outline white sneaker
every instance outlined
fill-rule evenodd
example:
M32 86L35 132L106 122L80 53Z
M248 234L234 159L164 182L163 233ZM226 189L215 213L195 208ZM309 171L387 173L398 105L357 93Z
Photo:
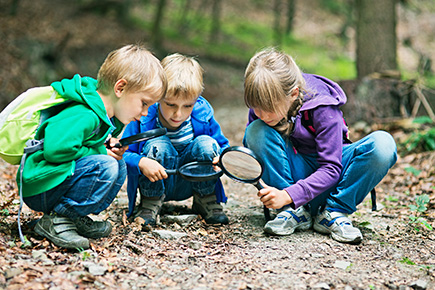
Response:
M312 219L310 214L302 205L298 209L294 210L290 207L287 207L278 214L275 219L270 221L265 224L264 231L267 233L277 235L288 235L292 234L296 230L307 230L311 227L312 223Z
M325 209L320 214L316 216L313 227L315 231L324 234L331 234L333 239L340 242L356 244L362 241L363 237L359 229L353 226L351 221L346 214L339 212L331 212Z

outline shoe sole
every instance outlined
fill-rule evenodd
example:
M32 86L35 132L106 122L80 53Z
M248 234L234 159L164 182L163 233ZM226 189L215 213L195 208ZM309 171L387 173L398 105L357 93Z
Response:
M265 232L270 234L282 236L289 235L293 234L296 230L300 231L304 231L310 229L311 225L311 223L302 223L294 228L286 229L281 231L272 229L274 228L268 227L264 227L264 230Z
M47 232L38 224L36 224L34 230L35 232L41 236L46 238L51 241L51 242L57 246L64 248L71 249L79 249L77 248L88 249L90 246L89 242L87 239L82 243L78 243L73 246L70 244L73 242L68 242L58 238L52 235Z

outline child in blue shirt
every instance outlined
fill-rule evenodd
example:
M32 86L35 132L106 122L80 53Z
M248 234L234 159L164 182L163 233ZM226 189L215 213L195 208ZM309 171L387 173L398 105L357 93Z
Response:
M149 109L149 114L138 121L131 122L127 127L123 135L124 137L157 128L167 128L167 135L129 146L124 155L128 171L128 180L127 189L129 200L129 210L128 217L142 217L146 224L155 225L157 216L164 201L174 200L179 201L187 199L193 195L193 211L200 214L208 224L226 224L230 221L223 211L221 203L226 201L222 185L219 179L210 181L192 182L185 180L179 175L168 175L164 169L176 169L187 163L194 161L215 161L223 149L229 146L227 138L222 134L220 126L213 116L214 111L209 102L200 95L203 90L203 69L195 59L175 53L166 57L161 62L168 80L168 88L167 93L163 99ZM138 188L140 193L140 205L135 209L137 192Z

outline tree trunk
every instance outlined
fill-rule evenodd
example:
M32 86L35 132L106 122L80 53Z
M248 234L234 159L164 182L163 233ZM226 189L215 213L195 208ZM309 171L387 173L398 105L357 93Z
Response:
M357 76L360 79L374 72L381 72L397 69L396 48L396 0L357 0L357 31L356 35L357 51Z
M212 22L210 34L210 42L213 43L217 43L219 42L220 34L220 27L221 7L221 0L213 0L212 11Z
M161 49L162 39L161 25L164 13L164 11L166 4L166 0L159 0L158 5L157 11L155 17L152 32L152 36L153 44L156 49Z
M287 8L287 20L286 31L285 31L287 35L291 34L293 30L293 25L295 9L295 0L288 0L287 3L288 7Z
M281 45L282 41L281 21L281 0L274 0L274 39L275 45Z

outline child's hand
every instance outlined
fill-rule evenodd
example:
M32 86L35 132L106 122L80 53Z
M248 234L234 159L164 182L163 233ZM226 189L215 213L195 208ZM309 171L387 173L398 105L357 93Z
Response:
M159 163L156 161L146 157L142 158L139 163L139 167L142 173L152 182L168 178L168 176L166 172L164 167Z
M216 165L217 164L218 164L220 157L221 156L217 156L213 158L212 163Z
M128 148L128 146L126 146L119 148L115 147L114 148L115 144L119 143L119 139L113 138L109 138L111 139L106 142L107 155L111 156L118 160L121 160L124 153Z
M262 203L268 208L278 209L283 207L292 203L293 201L288 193L284 190L278 190L277 188L271 187L266 186L266 187L260 190L257 195L259 196Z

